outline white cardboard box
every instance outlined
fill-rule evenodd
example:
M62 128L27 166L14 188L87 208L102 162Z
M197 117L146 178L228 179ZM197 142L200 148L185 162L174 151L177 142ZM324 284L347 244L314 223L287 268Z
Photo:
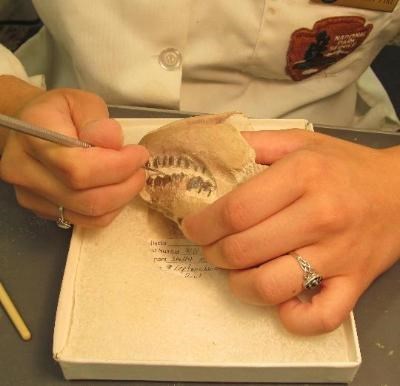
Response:
M334 332L316 337L301 337L290 334L281 325L274 307L257 307L241 303L230 294L224 272L211 266L202 258L200 248L185 240L175 225L150 209L137 197L108 228L93 231L75 226L71 242L58 305L54 336L53 353L67 379L98 379L233 382L350 382L354 377L361 362L361 358L353 315ZM170 121L166 119L132 119L120 121L124 125L126 142L137 142L143 134ZM302 120L252 120L256 129L297 127L311 129L309 124Z

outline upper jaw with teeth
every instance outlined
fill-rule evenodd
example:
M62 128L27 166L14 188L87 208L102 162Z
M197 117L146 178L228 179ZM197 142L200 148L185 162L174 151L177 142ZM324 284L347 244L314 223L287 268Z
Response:
M146 180L147 188L153 192L158 189L163 191L168 190L182 190L191 194L202 194L210 197L217 189L216 183L210 172L202 162L193 158L189 155L169 154L159 154L151 157L145 166L147 175Z

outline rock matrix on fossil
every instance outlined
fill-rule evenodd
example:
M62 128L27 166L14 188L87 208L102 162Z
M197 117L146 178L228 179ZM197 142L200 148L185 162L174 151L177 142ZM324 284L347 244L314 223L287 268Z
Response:
M183 217L201 209L249 178L262 170L262 166L255 163L255 153L240 134L240 130L252 130L250 122L244 115L236 113L224 113L224 114L201 116L176 121L144 136L140 142L150 151L150 158L146 166L146 184L140 195L150 206L179 224Z

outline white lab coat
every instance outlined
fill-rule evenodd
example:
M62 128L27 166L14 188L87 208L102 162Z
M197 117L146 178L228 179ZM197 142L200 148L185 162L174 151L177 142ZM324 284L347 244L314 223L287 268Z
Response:
M0 73L13 73L21 77L43 76L47 87L77 87L99 94L110 104L158 107L200 112L242 111L253 117L283 118L304 118L320 123L378 129L390 129L398 125L398 119L385 91L369 68L371 62L382 47L400 35L400 2L392 13L313 3L308 0L215 0L211 1L193 0L112 0L33 0L34 4L46 27L17 51L16 56L23 63L24 69L3 47L0 51ZM310 63L298 54L302 47L311 46L322 26L330 35L330 42L345 42L329 52L322 46ZM167 48L172 48L172 56L167 64L159 55ZM293 79L293 73L300 74L300 79ZM362 43L354 43L361 36Z

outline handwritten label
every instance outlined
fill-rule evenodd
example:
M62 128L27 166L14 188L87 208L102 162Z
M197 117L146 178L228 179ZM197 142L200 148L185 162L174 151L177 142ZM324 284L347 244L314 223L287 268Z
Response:
M148 242L151 252L153 263L157 265L162 271L169 272L179 275L185 278L194 279L198 279L208 273L218 269L207 262L201 254L201 248L184 239L150 239Z

